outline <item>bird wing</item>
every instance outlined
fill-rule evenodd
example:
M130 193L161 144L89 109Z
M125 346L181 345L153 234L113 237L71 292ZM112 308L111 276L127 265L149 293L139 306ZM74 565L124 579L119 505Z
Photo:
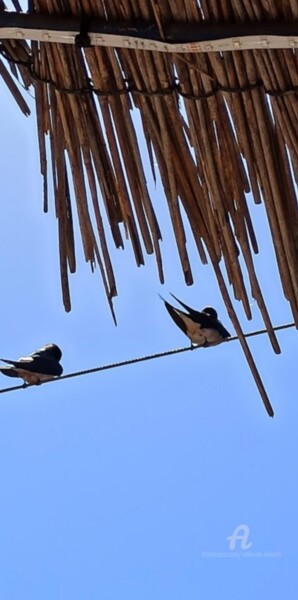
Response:
M202 328L207 329L211 329L216 328L215 325L216 327L217 320L212 319L210 316L203 312L198 311L190 307L181 301L175 296L171 294L174 299L189 312L189 315L194 322L200 325L201 325Z
M204 345L207 339L206 334L207 333L202 327L200 322L195 320L192 316L185 313L179 309L175 308L165 301L165 305L171 317L178 327L191 339L193 343L200 345Z
M201 324L202 328L211 329L215 329L218 331L222 338L226 338L231 337L231 334L229 333L218 319L214 319L210 316L203 312L197 311L193 309L181 301L175 296L171 294L173 298L187 310L194 321Z
M188 335L187 328L185 321L183 317L187 317L187 315L181 311L179 311L173 307L166 301L164 299L165 306L168 312L173 320L180 329L187 335Z
M198 311L197 311L181 301L173 294L170 295L181 305L182 307L188 311L190 315L194 317L198 315L199 315L203 314L201 313Z
M220 321L217 320L213 322L216 324L216 328L217 330L220 334L223 339L231 337L231 335L225 328ZM215 325L214 326L215 328Z
M19 364L20 363L28 365L29 364L33 362L33 358L30 356L26 357L22 357L20 358L16 361L11 359L7 359L1 358L0 360L6 363L14 366L18 366Z
M32 357L25 357L20 359L16 361L8 359L1 359L2 361L12 365L11 369L20 369L26 371L47 375L57 376L62 375L63 369L59 362L53 359L49 358L43 358L38 356L34 358ZM6 371L7 372L11 368L7 367L3 367L1 370L2 372Z

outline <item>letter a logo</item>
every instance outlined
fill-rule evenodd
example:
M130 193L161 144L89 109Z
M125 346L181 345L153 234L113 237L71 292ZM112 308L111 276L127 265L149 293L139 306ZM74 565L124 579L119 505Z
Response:
M246 550L252 546L252 542L248 543L247 542L249 535L249 526L243 524L236 527L231 536L227 537L227 540L231 540L229 546L230 550L235 550L237 540L241 541L241 549Z

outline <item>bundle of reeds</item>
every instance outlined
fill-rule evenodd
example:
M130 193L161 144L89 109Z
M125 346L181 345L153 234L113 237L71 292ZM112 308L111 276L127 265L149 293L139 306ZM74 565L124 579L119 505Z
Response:
M60 261L63 296L66 310L71 310L68 274L76 269L69 177L72 178L81 234L86 261L99 265L110 306L117 291L101 213L103 203L116 248L123 247L123 234L131 240L137 266L144 263L144 252L155 253L160 281L164 279L160 246L161 234L148 190L132 113L134 107L139 110L153 174L155 156L163 185L186 283L191 285L193 281L181 211L184 207L202 263L211 262L230 316L265 403L266 394L232 304L220 264L222 258L236 299L241 300L247 317L251 318L249 299L239 258L243 257L249 278L252 296L257 302L275 352L280 350L254 268L253 255L259 250L247 202L247 195L250 191L256 203L264 201L284 293L291 306L295 322L298 327L298 243L296 183L298 179L298 155L297 50L253 50L183 55L139 50L96 47L80 49L75 46L49 43L6 41L1 46L17 64L13 66L14 76L19 72L26 86L34 85L38 125L41 169L44 179L45 211L48 205L46 136L49 134L56 209L59 226ZM120 20L131 23L138 19L157 24L161 35L165 24L171 22L294 20L298 18L297 2L290 0L207 0L138 0L134 2L114 0L32 0L31 9L42 14L97 16L105 20ZM0 70L23 112L28 112L27 106L2 62ZM99 202L98 185L104 202Z

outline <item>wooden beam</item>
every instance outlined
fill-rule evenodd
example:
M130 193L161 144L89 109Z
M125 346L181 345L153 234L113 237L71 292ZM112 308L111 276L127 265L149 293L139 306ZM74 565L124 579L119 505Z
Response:
M230 51L254 49L298 48L298 21L271 22L223 23L169 23L163 25L165 40L161 39L159 31L155 24L141 21L130 22L120 22L104 21L98 18L84 19L54 15L47 15L20 13L4 11L0 13L0 39L20 39L51 43L74 44L81 46L100 46L153 51L171 53L188 53Z

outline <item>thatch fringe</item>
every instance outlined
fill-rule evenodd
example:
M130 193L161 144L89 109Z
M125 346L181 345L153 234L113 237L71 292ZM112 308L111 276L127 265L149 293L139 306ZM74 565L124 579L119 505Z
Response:
M28 45L23 42L4 41L2 45L13 59L24 61L33 58L30 68L18 64L18 71L25 85L35 86L41 168L45 184L45 211L48 205L47 190L47 157L45 136L50 136L53 181L59 230L61 277L65 309L70 310L68 273L76 270L72 213L68 177L72 177L85 260L99 265L110 306L117 290L105 232L98 194L98 185L115 247L124 247L123 232L131 241L137 266L144 264L144 251L155 254L160 281L164 281L160 244L161 234L148 190L131 110L134 105L140 112L152 172L155 179L154 155L158 164L186 283L192 285L193 279L180 207L184 206L201 261L206 263L209 256L229 313L265 403L265 394L218 265L222 257L235 298L242 302L247 318L251 318L250 304L239 258L243 257L250 283L252 295L257 302L275 353L280 350L254 268L253 253L258 253L258 245L247 203L247 194L251 192L256 203L264 201L284 293L290 304L298 328L298 237L296 185L298 180L298 106L296 93L282 94L298 85L297 50L262 50L180 55L136 50L94 47L81 50L76 47L45 43ZM133 22L138 18L156 23L162 36L164 23L176 20L198 22L202 21L289 20L298 19L298 10L295 1L239 0L186 0L168 1L142 0L132 3L107 0L102 4L87 0L33 0L35 10L43 14L82 14ZM0 71L23 112L29 112L5 66L0 62ZM77 90L90 88L90 76L93 87L107 93L103 96ZM178 79L183 101L173 90ZM129 94L121 93L128 83L133 91ZM94 213L91 217L88 193ZM274 89L279 95L265 94ZM218 91L219 87L235 91ZM67 94L61 88L75 91ZM238 87L247 91L235 92Z

